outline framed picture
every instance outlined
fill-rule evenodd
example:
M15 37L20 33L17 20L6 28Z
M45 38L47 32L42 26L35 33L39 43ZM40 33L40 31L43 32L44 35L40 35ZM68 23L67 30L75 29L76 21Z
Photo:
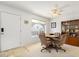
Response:
M51 24L51 28L56 28L56 22L52 22Z

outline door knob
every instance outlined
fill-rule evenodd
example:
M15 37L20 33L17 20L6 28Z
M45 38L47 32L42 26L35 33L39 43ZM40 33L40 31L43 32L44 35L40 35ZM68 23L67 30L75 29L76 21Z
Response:
M1 28L1 33L3 36L4 32L4 28Z
M4 32L4 28L1 28L1 32Z

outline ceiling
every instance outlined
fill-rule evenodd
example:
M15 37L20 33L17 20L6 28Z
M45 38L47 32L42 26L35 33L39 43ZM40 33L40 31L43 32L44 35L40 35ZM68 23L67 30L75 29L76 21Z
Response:
M76 6L79 6L79 2L78 1L75 2L75 1L69 1L67 2L67 1L4 1L4 2L0 2L1 4L5 4L18 9L17 8L23 10L23 11L28 11L28 12L34 13L34 14L40 15L44 17L49 18L52 17L51 11L54 8L55 4L58 4L59 8L61 8L62 9L62 15L66 15L66 14L69 14L73 12L76 10ZM71 10L71 7L72 7L72 10ZM79 10L79 8L77 8ZM73 11L72 11L73 10Z

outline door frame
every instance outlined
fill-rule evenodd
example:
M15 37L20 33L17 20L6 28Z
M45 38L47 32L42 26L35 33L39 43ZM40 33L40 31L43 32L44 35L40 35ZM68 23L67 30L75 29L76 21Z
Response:
M1 10L0 12L0 53L1 51Z

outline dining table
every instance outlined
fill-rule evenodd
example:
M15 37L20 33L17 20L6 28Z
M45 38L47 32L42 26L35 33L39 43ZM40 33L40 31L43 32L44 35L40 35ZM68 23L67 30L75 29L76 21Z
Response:
M57 41L60 37L56 35L47 35L44 37L48 38L52 41Z

